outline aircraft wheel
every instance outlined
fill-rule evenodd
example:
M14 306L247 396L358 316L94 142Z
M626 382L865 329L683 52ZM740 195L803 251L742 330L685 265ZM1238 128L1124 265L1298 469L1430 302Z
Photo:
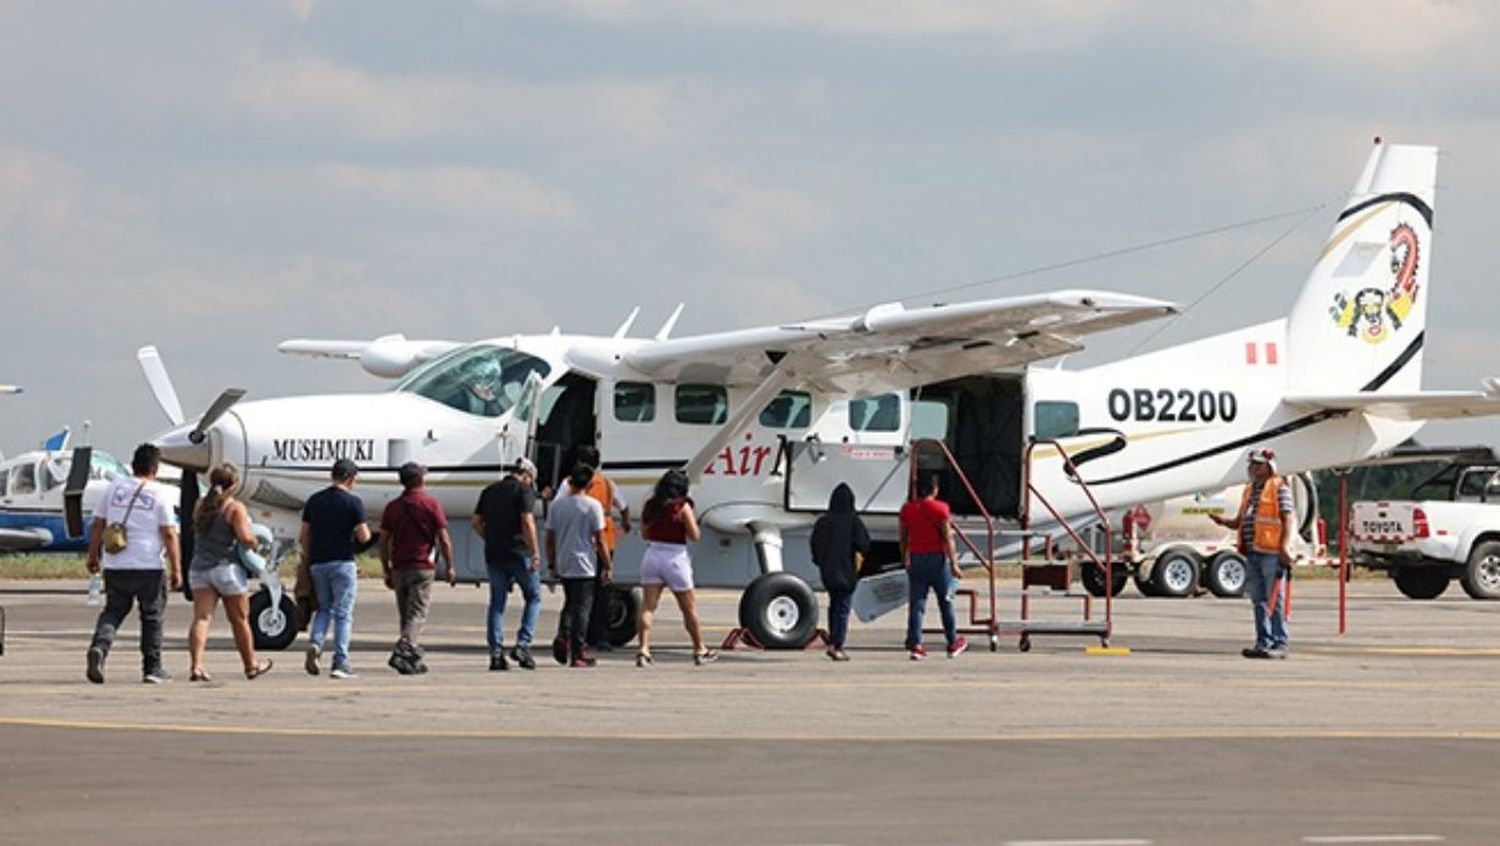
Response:
M1160 595L1156 588L1153 577L1153 571L1138 569L1132 578L1137 589L1143 596L1150 597L1156 597Z
M1439 566L1398 567L1392 571L1392 577L1401 593L1411 599L1428 600L1437 598L1447 589L1450 579L1445 567Z
M1236 551L1225 550L1215 554L1207 563L1205 570L1205 585L1217 598L1237 598L1244 595L1248 574L1246 559Z
M739 608L740 624L766 649L801 649L808 643L815 630L818 614L816 597L807 583L795 575L787 572L775 572L762 575L751 582L742 595Z
M604 599L608 604L606 614L606 639L612 646L621 647L628 645L637 636L637 621L642 601L640 588L608 588Z
M1474 545L1461 580L1462 587L1471 598L1483 600L1500 599L1500 542L1488 541Z
M1102 597L1106 596L1105 569L1089 561L1083 563L1080 572L1080 579L1088 593L1095 597ZM1122 563L1116 561L1110 569L1111 578L1109 596L1119 596L1130 577L1127 567Z
M1171 550L1159 556L1153 568L1153 582L1159 596L1178 598L1191 596L1197 590L1201 563L1197 556L1185 550Z
M298 634L296 602L284 592L278 607L272 608L269 591L263 589L251 596L249 607L249 618L255 648L261 650L284 650L294 642Z

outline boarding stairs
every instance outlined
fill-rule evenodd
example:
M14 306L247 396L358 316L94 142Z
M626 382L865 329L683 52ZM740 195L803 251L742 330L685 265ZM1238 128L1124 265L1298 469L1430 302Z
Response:
M993 517L943 440L922 439L911 443L909 490L914 490L918 472L924 472L923 455L934 454L959 483L977 512L950 520L961 564L975 564L982 573L983 584L972 587L961 585L955 592L960 633L987 637L991 651L997 651L1001 637L1016 637L1020 651L1029 651L1034 637L1052 635L1097 637L1106 648L1112 633L1112 596L1106 591L1103 619L1095 619L1094 597L1076 583L1079 563L1091 564L1104 572L1107 585L1112 575L1111 556L1101 551L1112 549L1113 540L1108 519L1060 443L1054 440L1030 440L1023 453L1022 504L1019 520L1007 521ZM1093 508L1092 525L1079 530L1059 513L1033 483L1031 470L1035 448L1045 445L1056 448L1070 477L1078 483ZM1053 541L1057 530L1035 531L1034 503L1044 509L1055 525L1071 539L1076 552L1065 556ZM1022 580L1018 591L1001 591L997 580L1000 566L1019 565ZM1053 606L1078 602L1080 615L1071 619L1037 616L1038 605ZM1019 615L1005 620L999 612L1001 598L1019 599ZM999 552L1019 549L1019 557L1004 559Z

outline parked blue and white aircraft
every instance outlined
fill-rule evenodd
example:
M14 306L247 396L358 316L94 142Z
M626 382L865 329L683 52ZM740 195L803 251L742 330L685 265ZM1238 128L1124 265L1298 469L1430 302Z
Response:
M69 447L70 429L65 428L46 440L41 448L0 460L0 552L59 551L82 551L88 544L88 520L84 520L85 530L81 536L70 538L65 528L64 505L64 490L75 454ZM96 449L90 451L90 470L83 494L83 512L89 515L111 480L129 472L122 464L108 453Z
M0 395L13 394L18 394L24 392L21 387L13 385L0 385Z

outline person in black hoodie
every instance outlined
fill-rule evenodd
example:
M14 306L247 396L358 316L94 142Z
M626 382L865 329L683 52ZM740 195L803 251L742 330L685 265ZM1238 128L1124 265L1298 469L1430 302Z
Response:
M866 528L855 509L855 495L847 484L840 483L831 493L828 511L816 521L810 540L812 556L820 571L824 586L829 596L828 623L831 644L826 654L834 661L850 660L843 649L846 639L853 594L858 578L859 561L870 551L870 539Z

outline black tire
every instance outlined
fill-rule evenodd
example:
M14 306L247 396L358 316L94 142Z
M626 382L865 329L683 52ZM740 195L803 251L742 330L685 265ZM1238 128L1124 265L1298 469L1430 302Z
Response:
M1430 600L1436 598L1447 590L1450 579L1445 567L1439 566L1396 567L1392 572L1392 577L1401 593L1409 598L1419 600Z
M278 651L287 649L296 639L298 633L296 601L288 594L283 592L279 606L279 615L272 611L269 591L263 588L251 597L249 605L249 620L256 649Z
M1474 545L1460 581L1465 592L1472 598L1479 600L1491 600L1500 599L1500 541L1487 541Z
M1158 557L1152 569L1152 582L1158 596L1173 598L1191 597L1198 589L1201 560L1191 551L1177 549L1167 551Z
M1205 565L1204 586L1218 598L1237 598L1244 595L1248 574L1245 558L1236 551L1226 550L1215 554Z
M616 647L624 647L634 640L637 634L637 622L642 601L640 588L609 588L601 599L607 603L605 622L605 635L607 642Z
M1160 595L1157 591L1152 576L1152 571L1137 569L1132 578L1137 589L1143 596L1150 597L1156 597Z
M1091 561L1087 561L1082 564L1080 571L1080 580L1085 588L1092 596L1101 598L1106 595L1105 570ZM1124 589L1130 577L1127 566L1122 563L1116 561L1110 569L1111 573L1110 596L1119 596Z
M818 620L818 606L814 592L806 582L791 573L775 572L762 575L751 582L742 595L739 607L740 624L766 649L801 649L809 642L816 628Z

